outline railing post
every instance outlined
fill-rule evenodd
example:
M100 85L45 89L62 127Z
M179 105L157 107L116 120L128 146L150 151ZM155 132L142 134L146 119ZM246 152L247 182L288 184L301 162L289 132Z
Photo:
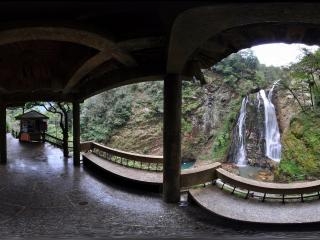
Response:
M45 143L45 139L46 133L44 132L41 133L42 141L44 143Z
M164 102L163 137L163 198L165 202L172 203L176 203L180 201L180 184L181 162L181 117L182 83L179 74L168 74L164 80Z
M4 103L0 103L0 164L6 164L7 160L7 148L6 131L6 106Z
M79 102L73 102L73 162L74 166L80 166L80 106Z

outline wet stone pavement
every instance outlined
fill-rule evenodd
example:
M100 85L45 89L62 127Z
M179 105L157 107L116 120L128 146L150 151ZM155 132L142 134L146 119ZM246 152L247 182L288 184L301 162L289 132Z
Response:
M0 239L13 239L26 238L30 239L57 238L74 239L139 238L171 238L180 239L189 238L200 239L204 238L227 239L268 239L272 238L283 239L294 239L307 236L311 239L317 239L320 235L320 226L309 226L296 228L246 224L241 224L229 221L208 213L204 210L192 204L167 204L163 202L160 193L143 191L136 188L127 187L125 183L117 182L97 174L93 170L82 167L73 167L72 158L66 159L62 157L62 151L48 144L31 143L22 143L8 135L8 163L0 166Z

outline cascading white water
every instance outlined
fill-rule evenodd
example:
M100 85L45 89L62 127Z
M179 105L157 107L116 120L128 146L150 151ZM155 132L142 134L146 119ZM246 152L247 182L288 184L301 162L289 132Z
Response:
M258 104L257 105L257 109L259 109L261 104L260 98L260 94L258 92L256 96L257 98Z
M239 146L236 157L237 161L237 166L245 166L246 164L246 158L245 139L245 124L246 112L246 108L248 99L246 96L242 101L241 110L240 108L240 113L237 124L238 130L238 134Z
M269 158L277 162L279 162L281 157L281 149L280 136L277 119L275 111L275 108L271 100L272 100L272 94L276 83L275 83L269 93L267 98L265 91L260 89L259 93L263 101L264 106L265 126L265 155Z
M261 138L260 137L259 143L262 138L265 142L264 146L265 152L261 153L273 161L279 162L281 157L281 149L280 134L276 115L275 108L272 102L272 96L275 85L276 86L277 82L273 84L273 85L267 96L265 90L261 90L257 93L256 98L257 99L255 103L251 102L250 100L250 96L245 97L242 101L239 117L237 121L236 131L237 133L234 138L235 150L233 154L233 160L239 167L243 167L247 166L247 155L246 148L247 150L246 141L246 128L247 106L250 101L250 107L249 115L252 111L257 113L258 115L263 114L261 120L264 122L259 129ZM252 106L255 106L256 111L252 110ZM250 119L252 125L252 116ZM259 124L259 120L257 119L257 124ZM252 150L252 145L249 150L253 151ZM264 111L260 110L264 109Z

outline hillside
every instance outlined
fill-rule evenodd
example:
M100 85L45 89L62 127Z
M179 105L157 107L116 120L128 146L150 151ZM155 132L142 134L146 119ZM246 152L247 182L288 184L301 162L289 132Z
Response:
M266 84L266 74L272 82L277 76L275 68L267 68L259 63L256 57L249 51L245 51L231 55L210 69L202 71L206 84L201 85L200 81L183 81L182 94L182 158L193 158L199 160L199 164L219 160L224 160L230 144L230 137L241 103L242 97ZM82 127L81 131L83 140L94 140L105 144L111 147L131 152L162 155L162 128L163 106L163 81L157 81L130 85L111 90L93 97L85 101L82 107L81 122Z
M208 71L205 75L208 84L201 86L198 81L191 82L183 81L182 128L182 156L184 157L210 161L219 159L225 155L221 153L227 148L227 140L228 136L224 136L229 132L231 124L234 119L230 119L230 112L235 112L233 108L237 106L237 97L226 84L221 84L221 76ZM127 151L146 154L162 155L162 137L163 99L163 82L157 82L141 83L113 90L112 95L115 96L119 95L118 91L125 91L127 96L131 101L126 102L130 116L126 122L114 128L112 132L105 132L105 139L95 139L111 147ZM92 104L99 101L99 95L85 102L84 109L90 117L90 122L97 122L98 114L93 112ZM214 140L218 136L218 142L213 150ZM83 136L87 137L89 134L84 133ZM218 150L218 146L224 148ZM117 113L118 109L113 112Z
M192 159L197 160L196 165L204 164L215 161L223 161L223 167L237 174L247 166L247 175L267 168L270 173L268 179L283 182L319 179L320 175L319 149L320 79L319 69L320 59L320 50L314 53L306 52L304 56L300 61L285 68L269 67L262 65L249 49L232 54L207 70L202 71L203 79L199 80L195 78L191 81L182 81L182 116L181 120L182 150L182 160ZM124 86L104 92L86 100L81 106L81 141L87 141L91 140L102 143L110 147L130 152L145 154L162 155L163 113L163 81L155 81ZM62 118L48 109L50 117L48 124L48 133L63 138L58 124ZM22 109L9 108L7 112L7 129L17 128L14 118ZM69 137L72 137L72 111L70 103L62 103L68 109L64 117L69 127ZM27 103L23 108L28 109L45 105L53 107L58 103ZM272 136L276 136L276 141L270 140ZM277 152L276 156L272 155Z

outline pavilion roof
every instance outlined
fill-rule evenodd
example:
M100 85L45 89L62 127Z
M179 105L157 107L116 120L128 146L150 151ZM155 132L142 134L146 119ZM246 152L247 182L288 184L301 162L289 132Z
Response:
M34 110L32 110L30 111L20 115L19 115L14 118L18 120L27 119L49 119L49 117Z
M72 0L58 1L40 0L42 1L0 1L0 70L1 74L0 89L0 100L7 106L20 106L27 102L43 101L62 102L81 102L94 95L110 89L134 83L161 80L168 74L179 74L184 81L197 79L204 83L203 69L208 69L225 57L242 49L265 43L278 42L292 43L297 42L310 45L319 44L320 34L320 2L306 1L280 2L254 1L198 1L194 0L188 1L114 1L89 0L77 1Z

